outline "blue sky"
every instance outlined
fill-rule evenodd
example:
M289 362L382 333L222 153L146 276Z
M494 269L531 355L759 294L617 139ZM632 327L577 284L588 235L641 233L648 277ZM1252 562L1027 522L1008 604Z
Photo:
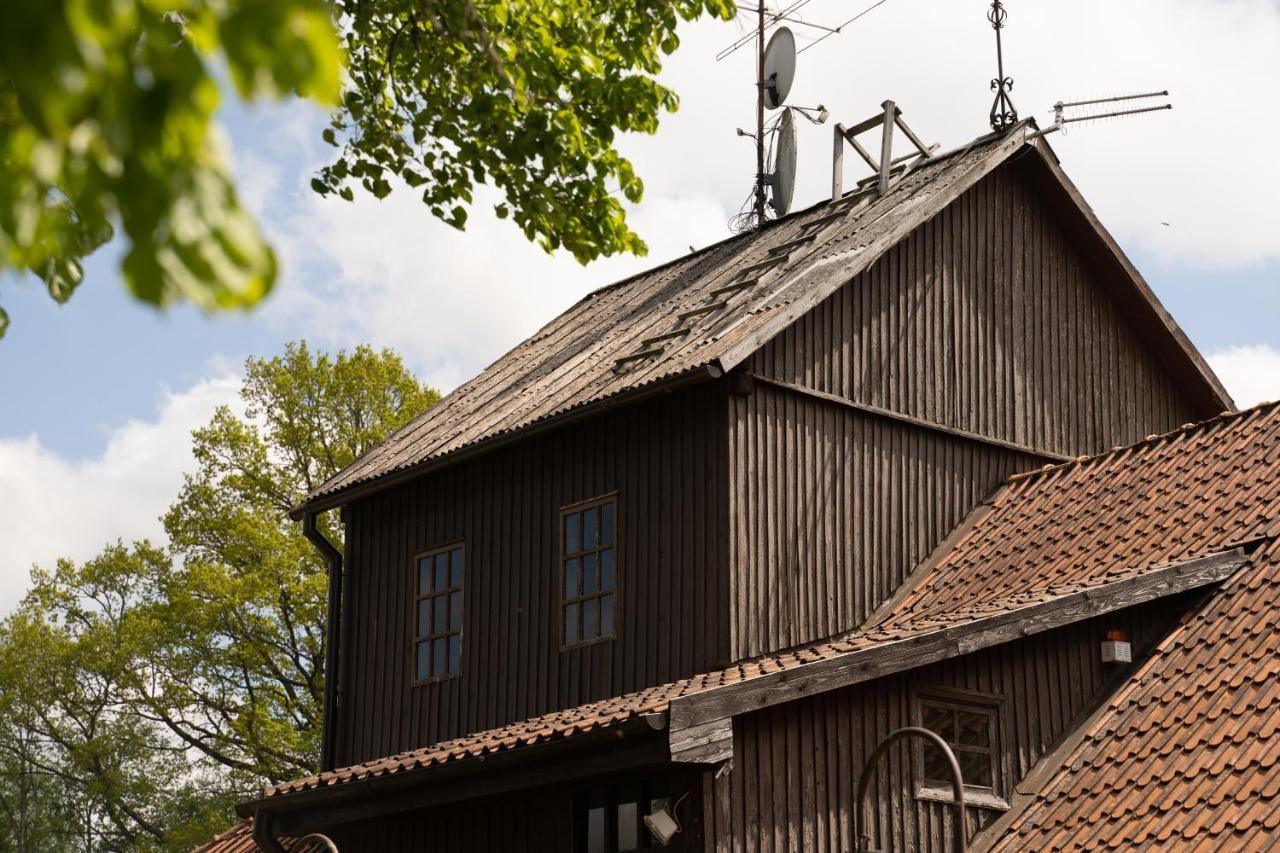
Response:
M0 347L0 489L8 507L0 522L7 553L0 561L0 612L17 599L32 561L88 557L110 538L161 535L156 522L190 464L186 438L219 404L234 400L238 368L248 354L274 354L296 337L330 349L364 342L395 347L422 376L445 390L467 378L589 289L725 236L725 221L748 192L752 149L732 133L752 120L751 66L746 50L719 64L713 54L735 36L735 26L706 22L689 27L664 76L684 101L657 136L624 143L648 189L632 221L653 249L648 259L607 259L584 269L566 257L548 257L484 211L484 193L466 234L434 222L410 192L351 204L315 198L306 183L328 151L317 141L324 116L301 105L227 106L223 114L242 190L276 244L284 269L276 292L259 312L208 317L186 306L160 313L130 300L116 272L120 247L112 245L89 260L85 283L66 306L57 306L31 281L0 279L0 299L13 321ZM1280 7L1270 0L1135 0L1120 7L1097 0L1068 4L1012 3L1006 34L1006 64L1016 80L1015 103L1043 120L1056 99L1169 87L1176 110L1051 137L1065 168L1197 346L1212 357L1234 394L1245 402L1280 393L1280 217L1280 168L1241 137L1219 140L1205 132L1225 115L1250 124L1248 138L1276 139L1280 122L1267 107L1280 83ZM836 120L854 122L893 96L916 131L947 148L983 133L994 57L981 3L891 0L844 34L802 55L793 103L826 103ZM829 128L802 127L797 204L816 202L829 184ZM847 3L816 0L807 7L814 20L842 19Z

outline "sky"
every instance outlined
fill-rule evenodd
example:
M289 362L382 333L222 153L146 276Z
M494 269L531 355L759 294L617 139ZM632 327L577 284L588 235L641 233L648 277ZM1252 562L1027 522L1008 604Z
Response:
M111 244L88 261L85 282L67 306L58 306L30 279L0 278L0 300L13 319L0 356L0 614L12 608L27 586L30 565L89 558L115 539L164 541L160 517L192 467L189 436L221 404L234 404L245 356L278 354L289 340L305 338L318 348L392 347L429 383L445 391L470 377L591 289L726 237L726 222L749 193L754 166L753 144L734 133L754 121L753 61L748 49L717 63L714 56L748 26L745 17L734 23L703 21L683 27L681 48L667 61L662 78L682 99L653 137L628 137L620 144L647 185L644 200L630 211L630 223L651 246L648 258L606 258L583 268L567 255L548 256L490 213L495 196L480 191L465 233L434 221L412 191L350 203L314 196L308 180L331 151L318 140L325 115L299 102L224 107L222 116L241 190L281 257L282 275L272 296L257 312L207 317L188 307L160 313L130 300L117 273L120 249ZM1280 81L1280 4L1273 0L1007 1L1005 65L1020 114L1050 123L1053 102L1168 89L1173 111L1077 126L1048 138L1069 175L1242 406L1280 397L1280 167L1264 145L1280 137L1280 113L1272 107ZM948 150L985 132L995 66L994 43L983 0L888 0L840 33L801 53L790 104L827 106L834 120L851 125L893 98L916 133ZM830 128L800 122L796 208L819 201L830 187ZM810 0L801 16L834 27L873 0ZM795 26L802 49L821 31Z

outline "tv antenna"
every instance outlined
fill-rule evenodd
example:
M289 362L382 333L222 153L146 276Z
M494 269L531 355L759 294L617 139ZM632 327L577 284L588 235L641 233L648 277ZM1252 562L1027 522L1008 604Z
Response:
M731 219L731 227L736 231L745 231L762 225L768 220L770 208L779 217L789 212L793 196L796 156L796 141L794 117L797 113L817 125L825 122L828 114L824 106L802 107L785 104L795 78L797 49L795 35L789 27L778 25L782 21L823 30L828 35L839 30L799 19L795 14L811 0L796 0L776 11L767 8L764 0L756 0L756 6L738 5L739 10L755 15L754 31L741 37L718 54L717 61L723 59L754 39L756 43L756 125L754 134L738 129L738 135L753 137L756 149L756 174L751 197L743 212ZM779 110L783 112L776 120L766 123L766 111ZM772 29L772 34L766 43L766 34Z
M1067 124L1121 117L1172 109L1172 103L1150 104L1149 99L1168 97L1169 91L1162 91L1069 102L1060 101L1054 104L1054 121L1052 125L1036 135L1043 136L1059 131L1064 131ZM1069 112L1084 107L1135 101L1146 102L1126 109L1080 114L1068 114Z

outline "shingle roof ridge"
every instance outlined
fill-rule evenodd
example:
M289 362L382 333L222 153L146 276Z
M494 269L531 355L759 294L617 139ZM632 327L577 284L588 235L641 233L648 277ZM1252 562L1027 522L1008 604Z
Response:
M1225 411L1215 416L1196 422L1184 424L1164 433L1149 435L1138 441L1128 445L1119 446L1094 454L1085 454L1063 462L1047 464L1037 469L1016 473L1009 476L1008 483L1023 482L1044 475L1054 474L1109 458L1121 458L1129 453L1157 445L1173 438L1207 431L1214 427L1237 420L1246 420L1256 414L1261 414L1270 409L1280 408L1280 400L1262 402L1248 408L1234 411Z
M600 294L626 285L638 278L654 274L678 263L695 258L721 247L826 207L839 200L823 198L807 207L766 222L760 229L732 234L698 249L591 290L570 307L576 306ZM946 151L931 156L921 165L933 165L951 158L965 154L977 147L1004 137L1018 128L999 133L987 132ZM1018 125L1036 125L1034 119L1026 119ZM859 192L855 183L855 188L844 195Z

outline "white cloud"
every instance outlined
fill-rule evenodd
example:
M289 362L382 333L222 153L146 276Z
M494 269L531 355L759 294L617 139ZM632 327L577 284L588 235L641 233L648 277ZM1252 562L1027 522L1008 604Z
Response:
M1239 407L1246 408L1265 401L1280 400L1280 350L1266 344L1233 346L1210 353L1207 359Z
M166 393L153 420L131 420L113 429L100 457L80 460L67 459L42 446L38 436L0 439L0 495L4 495L6 509L0 515L0 541L5 542L0 562L0 614L12 608L26 590L31 564L50 566L61 556L81 560L94 556L108 541L149 538L154 542L164 541L160 517L180 489L183 473L193 468L190 431L207 423L217 405L236 402L240 383L238 376L220 372L184 391Z

